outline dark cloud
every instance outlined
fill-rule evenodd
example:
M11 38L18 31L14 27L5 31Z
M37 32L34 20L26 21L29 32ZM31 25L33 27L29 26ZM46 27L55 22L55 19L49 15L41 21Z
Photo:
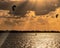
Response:
M23 14L25 14L27 10L31 10L35 11L37 15L43 15L47 14L51 11L55 11L56 8L60 7L60 1L58 0L58 2L54 3L53 2L49 4L50 3L43 3L46 5L42 6L44 5L38 7L34 6L37 4L33 5L32 3L26 2L23 3L16 8L15 14L25 15ZM27 4L28 4L28 5L27 6Z
M18 15L25 15L28 10L30 10L35 11L37 15L43 15L47 14L51 11L55 11L56 8L60 7L60 0L57 1L59 2L53 3L53 2L49 4L48 2L43 4L45 4L44 7L42 3L42 6L40 6L36 7L36 2L33 6L33 3L28 2L30 1L23 2L23 3L18 5L16 8L16 9L13 13L13 14ZM12 10L12 6L14 2L9 2L7 3L0 3L0 9L7 9Z

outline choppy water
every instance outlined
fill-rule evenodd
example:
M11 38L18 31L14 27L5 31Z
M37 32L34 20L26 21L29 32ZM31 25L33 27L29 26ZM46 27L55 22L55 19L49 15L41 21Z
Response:
M60 48L60 37L59 39L60 35L59 33L10 33L10 34L2 45L1 48Z

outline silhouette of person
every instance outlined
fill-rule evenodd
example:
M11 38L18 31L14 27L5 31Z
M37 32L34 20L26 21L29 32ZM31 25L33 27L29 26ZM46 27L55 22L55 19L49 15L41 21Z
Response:
M56 14L56 18L58 18L59 14Z
M12 8L13 11L15 11L16 5L13 5Z
M10 12L8 13L11 14L15 14L16 9L16 5L13 5L11 8Z

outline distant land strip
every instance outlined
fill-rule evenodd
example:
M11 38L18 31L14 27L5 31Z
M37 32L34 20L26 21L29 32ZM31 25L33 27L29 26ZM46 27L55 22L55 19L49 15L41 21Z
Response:
M60 33L60 31L24 31L12 30L0 30L0 33L9 33L7 32L12 33Z

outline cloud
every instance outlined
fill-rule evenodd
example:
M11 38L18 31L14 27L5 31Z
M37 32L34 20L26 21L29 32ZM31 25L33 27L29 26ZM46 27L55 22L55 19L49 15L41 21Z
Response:
M16 9L12 14L18 15L22 15L22 16L26 14L27 11L32 10L30 11L35 11L36 13L36 15L43 15L47 14L52 11L55 11L56 9L56 8L60 7L60 0L49 0L51 1L47 0L46 1L41 3L40 1L40 3L36 2L35 3L27 1L24 2L17 5ZM0 9L12 10L12 8L11 8L14 2L10 2L6 3L7 2L3 3L0 3ZM16 2L15 1L15 3L16 3Z
M43 15L47 14L51 11L55 11L56 9L56 8L60 7L59 3L60 5L60 1L58 0L52 0L54 1L51 0L49 3L48 0L47 1L47 2L41 4L41 6L39 3L40 6L37 5L37 7L35 3L33 6L33 3L27 2L25 2L20 5L16 8L15 14L20 14L21 15L25 14L27 10L35 11L37 15ZM27 4L28 4L28 5L27 6Z

